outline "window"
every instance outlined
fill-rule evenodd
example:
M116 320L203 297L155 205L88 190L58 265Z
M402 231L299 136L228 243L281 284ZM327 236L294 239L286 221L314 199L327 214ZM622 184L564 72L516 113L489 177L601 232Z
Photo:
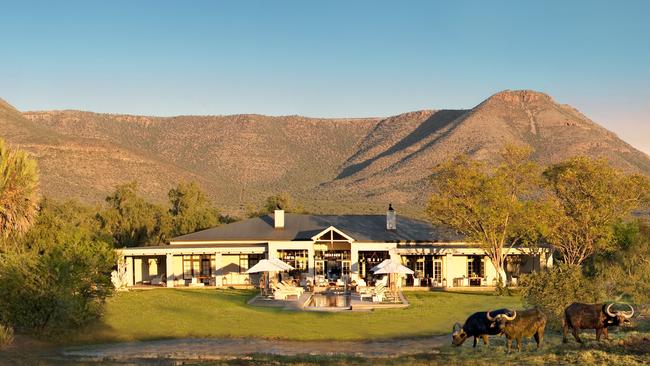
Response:
M241 273L245 273L248 269L252 267L259 262L263 255L259 254L240 254L239 257L239 272Z
M482 258L479 256L470 256L468 257L467 258L467 273L468 277L483 277Z
M279 250L278 255L279 259L288 264L294 267L298 271L303 273L308 271L308 250Z
M442 282L442 262L439 260L434 260L433 265L434 263L434 280L439 283L440 282Z
M191 279L194 277L200 278L203 277L210 277L212 273L212 265L213 256L209 255L183 255L183 279Z

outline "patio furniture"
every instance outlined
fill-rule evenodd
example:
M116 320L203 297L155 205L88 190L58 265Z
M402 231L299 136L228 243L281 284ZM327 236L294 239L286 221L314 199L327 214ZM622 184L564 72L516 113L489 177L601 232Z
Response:
M374 302L382 302L384 298L384 296L386 292L386 286L382 283L378 283L378 284L375 288L374 295L373 293L372 300Z
M157 286L161 286L165 284L163 282L165 275L163 274L159 276L152 279L151 281L151 285Z

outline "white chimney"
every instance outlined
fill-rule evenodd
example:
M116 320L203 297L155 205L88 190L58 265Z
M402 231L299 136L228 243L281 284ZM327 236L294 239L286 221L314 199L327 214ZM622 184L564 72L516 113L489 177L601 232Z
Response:
M393 208L391 203L389 206L386 216L386 226L387 230L396 230L396 212Z
M285 223L285 219L284 210L280 209L276 209L274 212L274 227L277 228L284 228Z

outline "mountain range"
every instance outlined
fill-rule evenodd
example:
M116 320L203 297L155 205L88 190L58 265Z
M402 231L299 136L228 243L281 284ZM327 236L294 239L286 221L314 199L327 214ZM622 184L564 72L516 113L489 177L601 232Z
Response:
M38 160L43 194L60 199L74 198L87 202L99 202L120 183L137 181L142 194L152 200L164 201L168 190L179 181L196 181L225 213L240 214L248 206L257 206L269 194L288 192L309 211L333 213L361 213L383 211L389 201L404 212L418 217L429 193L429 178L436 165L459 154L494 162L505 144L529 145L534 149L534 159L544 165L579 155L605 158L613 165L626 171L650 175L650 157L634 148L569 105L556 103L550 96L536 91L500 91L469 110L424 110L383 118L346 118L338 119L253 115L157 117L98 113L71 110L53 111L19 111L0 99L0 136L12 145L28 151Z

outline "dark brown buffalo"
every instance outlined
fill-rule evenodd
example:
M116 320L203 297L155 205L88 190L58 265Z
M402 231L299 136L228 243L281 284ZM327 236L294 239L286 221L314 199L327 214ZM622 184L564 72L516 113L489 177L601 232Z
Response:
M501 314L494 316L489 313L487 317L496 319L496 327L507 337L508 354L511 350L512 342L514 339L517 343L517 349L521 352L522 344L522 338L534 337L537 344L537 349L539 349L543 340L545 328L547 321L547 316L540 310L536 308L533 309L513 311L508 314Z
M630 311L616 311L611 309L614 304L595 304L573 303L565 309L563 323L563 343L568 341L567 336L568 328L572 328L572 334L577 342L582 343L578 333L580 329L595 329L597 341L600 341L601 334L605 334L605 339L609 339L608 334L608 327L613 326L622 326L630 323L630 319L634 313L633 307L629 305Z
M495 322L493 317L491 321L487 318L487 314L491 313L495 316L507 312L507 309L497 309L499 310L477 312L469 316L463 325L459 323L455 323L452 330L452 345L457 346L461 346L469 337L474 337L473 347L476 347L478 338L481 337L485 345L488 345L489 335L497 335L501 332L494 326Z

